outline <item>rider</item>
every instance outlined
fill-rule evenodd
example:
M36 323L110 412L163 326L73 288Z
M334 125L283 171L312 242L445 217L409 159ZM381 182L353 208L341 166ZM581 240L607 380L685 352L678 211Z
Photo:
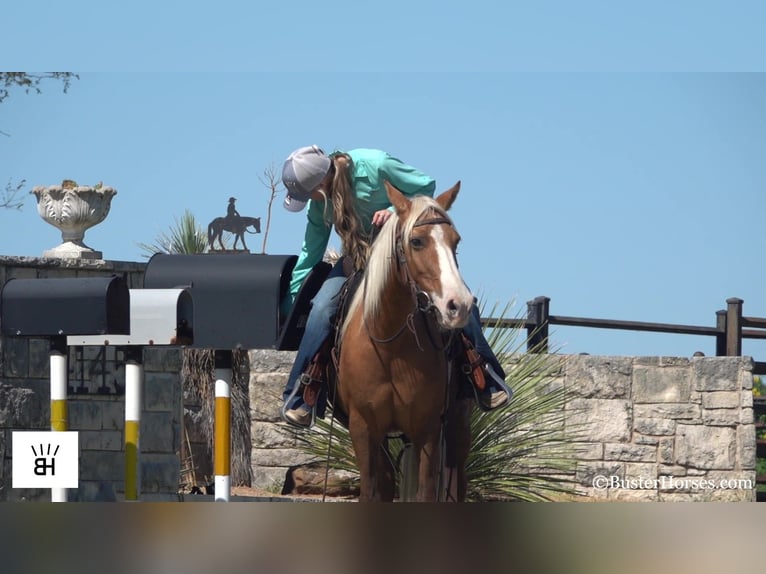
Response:
M235 219L240 217L240 215L236 209L235 204L237 198L230 197L228 201L227 211L226 218L226 222L230 225L234 223Z
M334 227L342 242L342 253L350 259L357 270L365 266L374 228L382 226L394 212L382 182L386 180L408 197L419 195L434 196L435 180L383 151L372 149L356 149L346 152L338 151L328 155L317 145L298 148L289 155L283 166L282 180L288 192L283 205L288 211L299 212L308 205L306 229L300 255L292 273L290 289L283 302L283 312L288 313L304 280L315 265L321 261ZM283 394L282 416L285 421L298 427L310 427L313 422L313 410L304 403L298 380L332 331L332 321L338 307L338 295L346 279L342 257L332 269L313 300L303 336ZM462 329L484 361L487 385L484 392L477 395L481 409L489 410L507 403L511 393L504 383L505 374L482 332L478 309L474 304L469 323Z

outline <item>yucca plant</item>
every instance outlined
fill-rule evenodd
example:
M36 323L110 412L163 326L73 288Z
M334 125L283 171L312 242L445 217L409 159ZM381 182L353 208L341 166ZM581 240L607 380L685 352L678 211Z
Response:
M195 217L190 211L186 210L180 218L174 218L174 225L170 227L168 231L160 233L151 244L143 243L137 243L147 258L156 253L189 254L203 253L207 251L208 239L205 229L199 225Z
M472 446L467 462L468 488L467 499L473 501L499 500L540 501L568 498L575 493L571 477L574 473L576 429L564 429L564 407L571 395L555 380L563 367L563 357L526 351L526 335L520 327L504 328L489 324L486 329L487 339L508 375L506 381L515 393L508 407L487 412L474 408L471 416ZM356 473L352 444L347 430L333 420L331 412L327 419L318 419L315 428L308 432L289 427L298 439L304 451L316 457L316 461L329 461L329 467ZM395 463L402 453L403 443L395 438L389 445ZM498 310L496 305L488 314L503 321L511 308L510 303ZM480 307L483 317L483 303Z

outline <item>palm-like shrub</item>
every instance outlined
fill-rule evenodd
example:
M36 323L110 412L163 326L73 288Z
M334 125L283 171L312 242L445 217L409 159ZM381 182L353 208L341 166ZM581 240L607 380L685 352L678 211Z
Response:
M152 244L138 243L138 245L148 258L155 253L182 254L195 254L207 252L208 237L205 230L198 223L192 213L186 210L180 218L174 218L174 225L169 228L167 232L159 233Z
M574 473L576 429L564 428L564 406L571 396L557 378L563 370L562 356L526 352L526 337L521 328L496 328L487 325L487 339L507 374L506 381L514 392L511 405L485 413L474 407L471 417L472 446L467 463L468 487L467 499L474 501L500 500L541 501L571 496L575 493L571 477ZM317 461L329 461L329 467L357 473L352 446L348 431L333 420L331 410L327 420L317 419L317 424L310 432L291 428L305 451L315 456ZM389 444L394 462L400 457L403 447L400 439L392 439ZM499 311L498 319L502 321L510 309L510 303ZM489 312L491 317L497 311L496 307Z

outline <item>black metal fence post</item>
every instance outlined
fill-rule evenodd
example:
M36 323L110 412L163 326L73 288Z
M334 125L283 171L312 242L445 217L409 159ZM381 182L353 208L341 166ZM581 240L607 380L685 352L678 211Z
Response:
M716 327L719 332L716 336L716 356L726 356L726 350L727 340L726 336L727 322L727 310L720 310L716 312Z
M726 300L727 304L726 323L726 356L740 356L742 351L742 310L743 300L738 298L730 298Z
M539 296L532 300L527 302L528 309L527 318L527 331L528 335L527 344L527 349L529 352L544 353L548 353L549 316L550 298L545 296Z

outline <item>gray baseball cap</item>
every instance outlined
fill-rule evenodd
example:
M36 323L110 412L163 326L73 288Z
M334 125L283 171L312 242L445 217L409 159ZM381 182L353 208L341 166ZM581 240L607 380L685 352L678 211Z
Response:
M330 170L331 160L319 146L314 145L296 149L287 158L283 166L282 181L288 191L283 205L288 211L297 212L302 210L310 198L313 190L318 186Z

